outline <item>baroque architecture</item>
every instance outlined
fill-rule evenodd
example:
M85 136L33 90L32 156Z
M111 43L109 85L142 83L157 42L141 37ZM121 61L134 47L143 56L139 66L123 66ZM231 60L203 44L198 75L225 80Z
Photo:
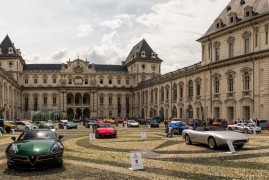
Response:
M144 40L135 45L122 65L103 65L90 63L86 60L77 59L61 64L26 64L20 54L20 50L16 49L8 36L3 41L0 46L0 116L5 119L24 118L27 112L40 111L47 107L55 107L69 119L78 118L103 117L140 117L149 118L154 115L158 115L164 118L179 117L186 119L224 118L230 121L237 119L248 119L252 118L269 119L269 39L268 35L269 27L269 0L232 0L211 25L206 33L198 40L202 45L201 61L193 65L162 75L160 71L162 61Z

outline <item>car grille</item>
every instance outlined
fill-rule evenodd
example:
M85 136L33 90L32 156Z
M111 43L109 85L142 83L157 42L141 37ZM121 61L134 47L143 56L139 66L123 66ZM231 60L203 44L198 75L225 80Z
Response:
M232 142L235 144L247 143L249 141L247 140L236 140Z

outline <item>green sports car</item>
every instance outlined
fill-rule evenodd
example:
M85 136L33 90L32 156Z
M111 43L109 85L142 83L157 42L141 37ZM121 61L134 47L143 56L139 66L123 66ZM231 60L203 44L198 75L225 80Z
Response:
M17 140L13 137L14 142L9 145L6 150L7 165L10 170L10 168L31 169L43 169L54 166L62 167L63 162L62 160L64 148L61 141L62 135L58 136L50 130L46 129L35 129L31 130L24 131Z

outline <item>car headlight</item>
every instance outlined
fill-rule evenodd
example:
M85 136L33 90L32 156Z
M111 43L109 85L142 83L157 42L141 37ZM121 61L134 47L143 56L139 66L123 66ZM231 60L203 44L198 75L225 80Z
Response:
M63 150L63 146L58 142L57 142L51 146L51 153L57 153L62 151Z
M10 146L9 147L6 152L9 154L16 154L17 150L18 152L17 145L13 144Z

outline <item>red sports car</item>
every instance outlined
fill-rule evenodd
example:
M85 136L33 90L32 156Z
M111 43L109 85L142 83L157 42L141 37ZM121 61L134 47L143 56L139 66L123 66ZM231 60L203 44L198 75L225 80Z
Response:
M117 132L116 128L109 123L104 123L102 124L98 124L96 130L95 129L95 134L96 138L105 137L117 137Z

